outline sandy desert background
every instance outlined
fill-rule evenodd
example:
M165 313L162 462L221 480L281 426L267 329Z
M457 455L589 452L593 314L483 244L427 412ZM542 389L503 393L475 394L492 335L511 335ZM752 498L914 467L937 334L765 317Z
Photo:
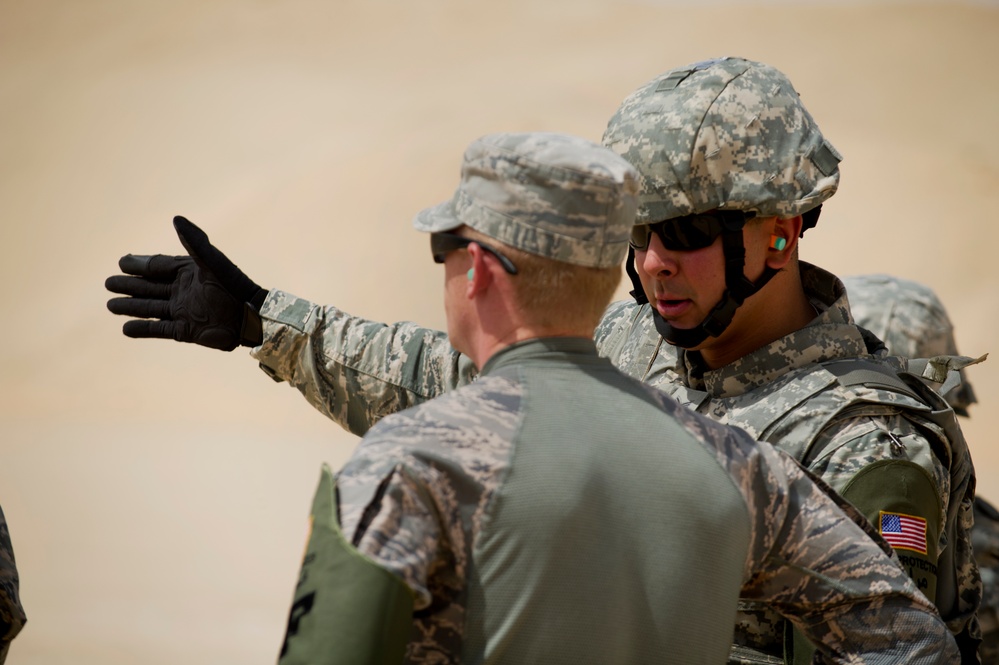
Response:
M172 215L189 216L256 281L373 318L443 326L441 270L430 261L425 238L408 227L414 212L451 196L465 144L479 135L500 130L555 130L597 139L623 96L663 70L718 55L741 55L770 62L787 72L829 138L845 156L842 186L802 245L802 257L841 274L882 271L921 281L938 290L956 324L959 347L968 355L999 351L999 224L993 219L999 182L999 2L670 2L613 0L366 0L176 0L169 2L6 0L0 4L0 191L2 342L0 349L0 496L13 539L29 623L10 649L13 665L272 663L276 657L304 543L307 514L321 462L340 465L357 441L315 412L292 389L269 381L244 349L228 354L165 341L124 339L121 319L106 312L103 282L124 253L179 253ZM984 496L999 499L999 362L997 357L968 371L980 400L966 424Z

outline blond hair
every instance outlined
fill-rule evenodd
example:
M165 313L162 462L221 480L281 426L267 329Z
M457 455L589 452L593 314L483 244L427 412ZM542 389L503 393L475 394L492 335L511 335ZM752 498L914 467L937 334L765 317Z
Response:
M466 226L461 229L461 235L486 244L508 257L518 269L518 273L512 276L512 282L519 307L528 323L538 328L556 330L575 329L585 327L592 330L600 321L622 278L622 267L598 268L575 265L531 254L507 245Z

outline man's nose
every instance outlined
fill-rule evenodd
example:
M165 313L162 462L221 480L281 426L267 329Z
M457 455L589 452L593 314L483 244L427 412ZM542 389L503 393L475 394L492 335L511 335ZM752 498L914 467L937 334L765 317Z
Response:
M676 252L666 249L657 233L652 233L648 248L643 252L637 252L636 256L641 269L650 276L670 276L676 274L677 270Z

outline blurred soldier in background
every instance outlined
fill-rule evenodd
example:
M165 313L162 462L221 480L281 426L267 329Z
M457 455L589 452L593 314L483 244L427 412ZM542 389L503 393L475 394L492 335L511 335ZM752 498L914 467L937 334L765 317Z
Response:
M854 325L842 282L831 273L798 260L798 237L817 222L821 206L838 188L840 156L822 134L786 76L768 65L737 58L721 58L667 71L632 93L610 120L602 141L639 170L641 189L627 268L634 284L633 301L611 304L594 334L599 352L628 374L667 392L686 406L720 422L736 425L792 455L858 507L895 550L920 589L934 601L958 642L964 663L978 663L980 580L970 543L975 476L967 446L950 406L900 359L885 359L881 342ZM110 277L107 288L130 297L109 300L110 311L139 318L125 323L123 333L133 337L163 337L225 349L247 344L268 375L296 386L312 405L354 433L364 434L378 419L472 381L475 365L449 345L446 334L405 323L385 325L257 285L208 242L191 257L125 256L119 265L129 276ZM747 598L737 620L731 663L810 662L811 650L780 617L780 608ZM936 382L946 382L947 368L937 367Z
M19 578L15 563L14 555L6 520L1 508L0 510L0 665L5 662L12 641L26 622L26 618L19 596Z
M843 278L856 323L884 341L890 353L911 358L931 358L937 356L958 356L953 325L939 297L927 286L917 282L886 275L854 275ZM982 497L976 495L974 507L974 525L971 532L975 558L981 574L983 593L978 615L982 631L981 660L986 665L999 665L999 511ZM945 389L944 396L959 416L969 417L968 408L978 400L962 368L959 372L961 381Z

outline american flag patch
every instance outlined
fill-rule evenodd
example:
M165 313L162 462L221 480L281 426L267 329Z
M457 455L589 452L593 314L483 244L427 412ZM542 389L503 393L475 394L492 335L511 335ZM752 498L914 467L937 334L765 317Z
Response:
M927 554L926 534L926 522L924 518L897 513L880 511L880 534L893 548L910 550L923 554Z

